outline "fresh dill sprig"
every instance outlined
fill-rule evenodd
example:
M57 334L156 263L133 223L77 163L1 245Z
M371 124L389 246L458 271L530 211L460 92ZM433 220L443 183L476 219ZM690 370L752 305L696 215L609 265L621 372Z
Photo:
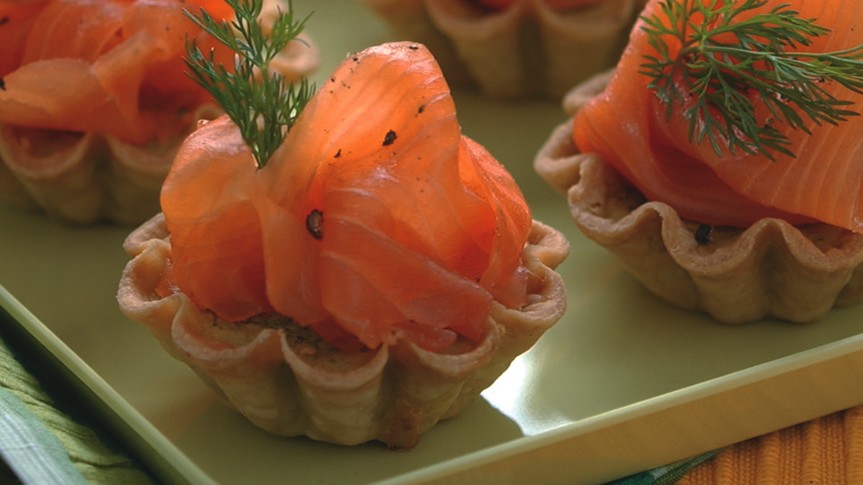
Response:
M235 13L235 17L231 22L215 20L203 8L197 16L187 11L187 16L217 40L235 52L233 71L217 63L212 50L206 56L192 40L188 41L186 63L194 80L209 92L239 129L244 140L250 148L259 168L264 166L275 151L283 143L288 131L312 96L314 88L305 78L296 83L287 83L280 73L269 71L269 63L292 41L297 41L308 17L300 21L294 20L292 4L289 0L287 12L280 11L269 32L265 32L259 20L264 0L225 0Z
M853 103L836 97L826 89L830 83L838 83L854 93L863 93L863 44L845 50L822 53L794 51L800 46L809 46L814 38L828 34L830 29L816 24L814 19L804 19L787 4L781 4L764 13L743 14L764 6L767 0L665 0L660 4L662 14L642 18L649 43L657 55L645 55L642 73L652 78L649 85L666 108L666 117L670 118L677 103L692 103L684 112L685 119L689 120L689 140L700 143L706 138L718 156L723 154L723 141L731 153L760 154L773 161L777 152L794 158L788 138L771 124L771 119L782 120L791 128L811 134L804 117L817 124L837 124L859 114L848 107ZM753 100L757 99L769 109L770 118L759 122ZM675 54L669 46L670 39L681 48Z

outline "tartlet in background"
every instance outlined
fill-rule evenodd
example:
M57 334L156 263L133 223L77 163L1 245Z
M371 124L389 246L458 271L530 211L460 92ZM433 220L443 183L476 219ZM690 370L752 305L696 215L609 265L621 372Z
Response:
M861 119L855 116L836 126L825 123L813 130L813 135L793 134L791 149L802 152L805 158L782 157L772 161L755 154L726 154L708 168L690 166L702 157L718 157L705 139L701 147L687 139L682 115L666 120L664 107L647 85L650 80L641 72L648 61L641 54L650 54L642 24L633 29L633 40L616 69L596 76L573 88L564 99L564 107L571 118L556 129L536 156L534 168L551 186L566 194L570 213L581 232L616 255L627 269L649 290L677 307L705 312L723 323L743 323L770 317L804 323L824 317L833 306L849 305L863 300L863 234L853 228L859 178L841 156L856 157ZM756 203L755 195L741 196L713 172L736 165L742 173L743 189L754 195L757 180L775 180L761 184L775 205ZM798 1L793 6L804 16L831 21L838 10L819 2ZM855 29L841 28L824 40L836 49L853 40ZM813 190L827 201L820 205L803 203L802 193L813 198ZM650 1L645 12L658 13L660 1ZM584 149L579 143L593 143L597 149ZM649 197L636 180L653 192ZM797 166L801 172L784 175ZM837 176L849 183L831 181ZM649 181L665 183L658 188Z
M387 22L400 38L425 43L436 55L451 83L472 84L490 96L504 98L538 96L557 100L574 85L590 76L613 66L626 42L626 37L643 4L644 0L610 0L550 2L546 0L515 0L496 7L484 6L481 1L465 0L359 0Z
M844 306L860 302L863 298L863 235L823 224L798 227L780 219L764 219L746 229L710 227L684 219L668 204L647 199L595 153L580 153L571 140L571 122L558 127L538 153L535 163L536 171L556 190L565 194L571 215L580 232L614 254L628 271L655 295L682 309L701 311L724 323L744 323L772 317L798 322L813 321L825 316L833 306ZM708 237L711 243L698 242Z
M0 35L0 74L5 86L0 92L0 202L24 210L39 210L69 222L84 224L106 221L126 225L139 224L158 212L158 192L181 140L195 128L198 119L210 119L221 113L209 96L186 77L183 59L187 32L205 45L216 47L217 57L225 56L225 49L200 36L200 30L184 17L183 9L207 8L215 17L231 13L222 1L199 0L187 2L76 2L42 1L3 4L0 9L4 21ZM318 64L316 48L306 38L307 44L291 43L279 58L279 68L289 80L310 74ZM281 0L266 0L267 12Z

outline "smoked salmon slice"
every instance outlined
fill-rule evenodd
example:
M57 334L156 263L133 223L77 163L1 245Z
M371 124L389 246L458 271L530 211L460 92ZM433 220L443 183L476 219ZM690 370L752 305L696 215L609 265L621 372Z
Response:
M5 87L0 93L0 123L31 128L96 133L116 136L123 141L140 144L156 139L163 140L172 136L189 122L184 115L210 97L184 74L183 57L187 32L205 48L214 48L217 58L229 61L231 54L227 48L217 45L184 15L183 9L206 8L214 16L232 14L231 10L222 1L136 0L54 0L42 2L27 2L0 7L0 41L6 41L0 57L0 69Z
M241 320L271 310L265 295L260 225L251 198L255 191L256 165L236 127L227 117L222 116L193 132L185 141L178 153L162 187L161 205L167 219L172 242L172 263L165 287L173 285L180 288L199 306L212 309L228 321Z
M188 286L194 302L231 321L271 306L276 311L333 339L350 336L370 349L405 337L432 349L444 349L460 336L476 341L482 338L493 299L513 307L524 303L527 276L520 259L533 221L516 182L486 150L462 135L449 89L431 53L422 44L398 43L372 47L345 60L309 102L278 151L262 169L255 168L250 152L233 142L221 143L228 123L220 120L203 125L182 149L162 191L163 210L172 241L175 283L185 293ZM247 298L226 298L222 278L214 278L215 269L231 266L231 287L256 288ZM192 287L176 276L188 264ZM200 192L209 193L206 200L186 202ZM204 253L216 256L211 263L202 262ZM260 276L265 278L265 290L260 290Z
M7 2L0 3L0 44L3 48L0 58L0 78L11 72L20 64L26 44L27 35L38 14L44 7L48 0L36 0L32 1Z
M774 123L791 141L789 148L797 157L779 155L774 162L762 155L751 155L726 149L718 156L708 143L696 144L688 141L688 123L679 109L669 121L665 116L665 107L648 87L650 78L640 73L646 55L657 55L643 29L643 19L632 30L629 45L622 57L606 90L587 104L574 118L573 139L581 152L597 152L649 199L669 203L686 219L707 224L746 227L763 217L778 217L795 224L818 221L863 233L863 141L863 116L854 116L837 125L810 126L813 135L796 132L784 124ZM863 3L827 0L769 0L757 11L764 13L782 4L789 4L803 18L811 18L831 32L798 49L815 52L837 51L863 44ZM853 101L852 110L863 110L863 96L847 90L835 82L825 88L838 98ZM661 16L661 1L648 2L642 17ZM752 96L758 112L765 112L764 104Z

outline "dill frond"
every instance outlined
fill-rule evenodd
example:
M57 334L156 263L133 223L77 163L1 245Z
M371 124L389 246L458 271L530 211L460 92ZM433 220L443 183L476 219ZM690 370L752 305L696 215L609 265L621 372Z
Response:
M275 151L283 142L288 132L314 93L314 87L305 79L288 84L279 72L270 72L269 64L290 42L297 41L308 17L299 21L294 18L292 5L289 1L287 11L281 11L267 35L258 20L263 6L263 0L225 0L235 11L235 18L230 22L214 19L203 9L196 15L186 12L192 20L215 39L235 52L233 70L215 62L213 51L206 54L192 41L188 41L186 63L190 70L190 76L209 93L238 127L244 140L250 148L259 168L264 166Z
M791 128L809 134L808 120L816 124L837 124L860 114L850 108L851 102L837 98L826 87L831 83L838 83L854 93L863 93L863 44L845 50L823 53L794 51L800 46L809 46L814 38L830 34L830 29L816 24L813 19L804 19L787 4L781 4L764 13L755 13L748 17L741 15L766 5L766 0L663 0L660 14L643 18L643 29L657 55L645 55L642 73L652 78L649 87L666 107L666 118L670 117L677 105L692 100L683 114L689 122L689 139L697 143L707 140L718 156L723 156L723 145L733 154L740 150L747 154L760 154L774 161L777 153L793 157L788 138L768 121L758 121L753 99L758 99L767 107L772 118L783 121ZM668 39L673 39L682 47L672 56Z

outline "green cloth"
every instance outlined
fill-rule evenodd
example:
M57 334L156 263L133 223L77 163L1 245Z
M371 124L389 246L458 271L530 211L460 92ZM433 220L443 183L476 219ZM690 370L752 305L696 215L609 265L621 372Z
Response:
M58 439L39 422L17 395L5 389L0 388L0 452L12 472L22 481L29 483L64 483L72 485L85 484L83 476L72 464L65 449Z
M688 471L702 463L708 461L718 454L718 451L713 451L688 459L684 460L643 472L611 482L605 485L672 485L681 479Z
M5 342L0 338L0 453L9 470L24 484L34 484L148 484L152 481L138 467L134 461L115 450L108 448L93 429L76 421L55 407L54 402L36 379L23 368ZM5 471L0 467L0 479Z

